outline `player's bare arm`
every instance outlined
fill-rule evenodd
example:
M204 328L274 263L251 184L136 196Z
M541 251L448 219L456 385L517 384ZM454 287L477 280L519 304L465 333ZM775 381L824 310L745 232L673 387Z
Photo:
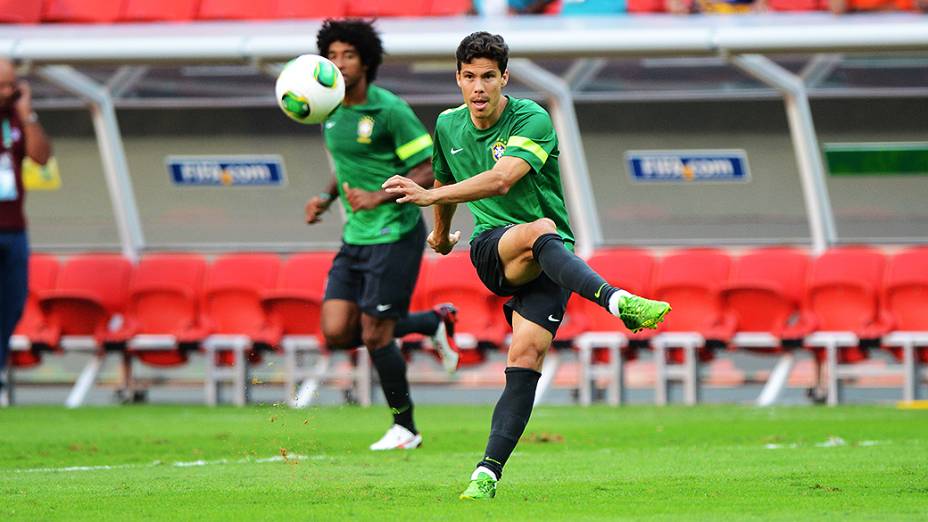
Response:
M397 203L412 203L422 207L437 204L456 204L507 194L510 188L530 171L531 167L526 161L516 157L503 156L496 164L494 168L460 182L431 189L426 189L400 176L393 176L384 183L383 188L389 193L398 195Z
M305 206L305 219L307 224L314 224L322 221L321 216L329 207L334 199L338 196L337 185L337 180L333 177L325 189L317 195L309 199Z
M349 203L354 211L365 210L374 208L382 204L395 201L401 196L398 194L393 194L384 190L373 192L351 187L345 182L342 187ZM399 176L410 180L419 185L425 187L431 187L434 180L434 175L431 168L431 164L430 160L425 160L414 167L404 176Z
M442 255L448 255L460 238L461 232L457 231L452 234L450 228L453 217L457 207L456 203L439 203L434 206L434 227L432 232L428 235L427 242L434 251ZM435 188L439 188L443 185L440 181L435 180Z

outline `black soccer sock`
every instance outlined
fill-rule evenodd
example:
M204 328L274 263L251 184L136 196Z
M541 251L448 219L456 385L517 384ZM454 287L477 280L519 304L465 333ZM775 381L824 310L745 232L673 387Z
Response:
M394 331L395 337L402 337L411 333L417 333L429 336L435 333L438 328L440 321L438 314L433 311L425 311L427 312L410 313L405 317L397 321Z
M565 247L563 240L558 234L553 233L540 236L535 242L532 249L534 258L539 264L546 275L558 285L574 292L591 301L595 302L608 309L609 299L618 289L610 285L598 274L590 268L588 264Z
M485 467L493 471L499 480L502 475L502 471L505 464L523 433L528 422L532 411L536 387L541 374L533 369L514 367L507 367L505 371L506 377L506 386L494 410L491 425L491 429L483 460L477 465Z
M380 378L382 388L388 405L393 413L394 423L403 426L415 434L417 433L413 419L413 404L410 396L408 382L406 376L406 363L395 341L392 341L384 347L371 351L371 358Z

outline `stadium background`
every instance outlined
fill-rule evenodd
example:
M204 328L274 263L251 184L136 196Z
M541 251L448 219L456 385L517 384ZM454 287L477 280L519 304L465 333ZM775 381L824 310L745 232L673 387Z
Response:
M603 242L595 246L628 245L646 247L658 257L683 246L721 246L736 254L758 245L785 244L807 248L813 243L794 150L780 94L740 71L725 58L687 48L687 30L762 27L771 30L807 26L845 31L864 26L896 52L880 53L850 42L844 55L841 43L822 43L821 54L801 49L769 55L776 63L806 79L819 146L849 142L925 142L925 59L918 40L896 44L882 37L881 29L919 27L919 14L864 15L841 18L822 13L773 13L728 19L646 16L559 20L547 17L384 19L380 24L387 40L404 42L382 69L378 82L405 97L430 127L439 111L460 102L452 78L453 62L432 57L419 59L404 39L420 30L429 42L482 27L536 41L545 30L569 43L572 35L598 52L558 58L559 50L533 50L532 59L547 70L573 79L573 96ZM75 55L68 61L90 80L111 86L144 240L142 253L191 250L212 256L231 251L269 251L284 254L337 247L340 224L334 214L319 227L306 227L302 221L302 204L328 179L328 165L317 128L300 126L281 117L270 94L275 60L229 65L226 59L196 61L197 50L179 52L191 58L135 57L125 63L90 44L94 57ZM37 106L54 144L63 179L61 190L32 192L27 203L33 249L66 257L80 252L121 251L118 229L91 121L84 102L47 81L40 69L31 71ZM920 199L927 189L925 176L825 176L837 229L836 244L866 243L894 252L902 245L923 242L926 213ZM146 56L130 38L135 35L185 38L219 36L242 38L280 33L309 53L317 22L203 22L191 25L5 26L5 34L24 57L37 52L33 69L57 62L42 55L68 34L54 29L69 26L74 34L126 40L129 55ZM625 151L656 149L675 151L744 149L751 172L747 183L646 184L631 180L624 157ZM166 156L183 155L281 155L287 172L287 184L277 187L183 187L172 184L165 169ZM616 33L650 29L667 46L657 51L599 48L581 39L585 29L602 31L614 21ZM524 87L517 74L508 93L547 102L544 95ZM462 210L455 223L468 235L470 217ZM61 362L48 357L38 375ZM789 36L770 48L789 48ZM51 46L30 48L30 38ZM673 49L679 39L680 57ZM66 381L67 372L54 374Z

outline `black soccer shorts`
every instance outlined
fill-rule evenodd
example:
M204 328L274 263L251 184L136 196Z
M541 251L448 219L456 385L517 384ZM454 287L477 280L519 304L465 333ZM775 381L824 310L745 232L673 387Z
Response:
M355 302L363 313L378 318L402 318L408 314L411 297L418 277L426 236L425 224L420 219L417 225L394 243L367 245L357 245L343 244L333 261L326 284L324 300L339 299Z
M563 318L571 291L558 286L543 272L534 280L524 285L514 286L506 282L502 263L499 257L498 242L509 226L492 229L482 233L471 242L470 257L480 279L489 290L498 296L512 296L504 305L504 313L508 322L512 325L512 312L516 311L524 318L542 327L555 336Z

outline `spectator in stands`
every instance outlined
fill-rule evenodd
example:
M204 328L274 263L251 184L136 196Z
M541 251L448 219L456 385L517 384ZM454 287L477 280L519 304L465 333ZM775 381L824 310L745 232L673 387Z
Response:
M928 0L828 0L829 9L835 14L873 12L898 11L914 11L928 12Z
M673 14L740 14L766 10L766 4L765 0L666 0L665 7L666 11Z
M544 14L549 6L555 3L556 0L473 0L472 14L477 14L483 16L497 16L512 15L535 14Z
M24 80L18 80L14 64L9 59L0 59L0 154L0 393L3 393L5 370L9 355L9 341L22 313L28 292L27 284L29 251L23 205L25 196L22 175L22 164L26 155L43 166L48 160L51 153L50 143L33 109L30 86Z

